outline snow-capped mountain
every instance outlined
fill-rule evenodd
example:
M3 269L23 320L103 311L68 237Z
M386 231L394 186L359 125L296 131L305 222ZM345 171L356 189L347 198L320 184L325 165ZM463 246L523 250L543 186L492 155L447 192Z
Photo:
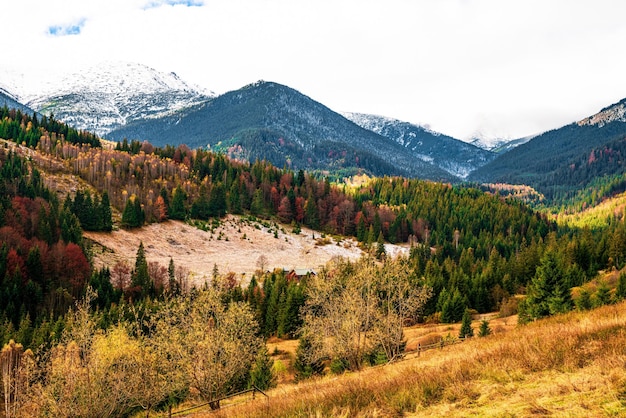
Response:
M401 145L415 157L439 167L458 178L465 178L474 170L486 164L495 158L495 154L489 151L415 124L381 116L347 112L342 115L360 126L392 140Z
M75 72L53 76L42 83L40 79L36 90L17 75L3 76L4 84L9 86L21 102L43 114L53 114L57 118L79 129L85 129L103 136L115 129L135 120L142 120L164 116L185 108L210 100L215 95L198 87L187 84L174 73L164 73L144 65L133 63L117 63L107 62Z

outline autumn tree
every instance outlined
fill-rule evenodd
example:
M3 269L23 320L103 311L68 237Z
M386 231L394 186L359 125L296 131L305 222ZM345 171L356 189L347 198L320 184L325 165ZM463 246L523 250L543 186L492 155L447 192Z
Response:
M262 343L258 336L258 327L254 320L254 316L247 304L240 302L223 305L221 294L212 287L198 292L194 295L172 300L171 304L163 309L155 328L155 333L167 346L171 358L184 373L190 387L197 391L214 409L219 408L219 398L245 388L249 380L249 375Z
M414 319L424 304L429 294L428 290L416 283L405 282L409 276L400 273L402 264L379 268L370 258L363 258L355 263L339 259L332 260L318 275L310 277L307 283L307 297L303 312L303 337L311 342L311 360L327 357L345 362L350 370L357 370L362 367L364 356L376 349L383 348L389 361L400 357L404 346L403 341L402 327L407 320Z

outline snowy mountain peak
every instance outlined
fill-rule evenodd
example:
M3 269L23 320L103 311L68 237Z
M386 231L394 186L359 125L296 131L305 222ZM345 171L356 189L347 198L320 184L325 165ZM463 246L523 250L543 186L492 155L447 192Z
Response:
M91 131L103 136L111 131L135 120L154 118L171 114L179 110L205 102L215 97L214 93L186 83L173 72L165 73L141 64L126 62L106 62L67 73L52 75L44 81L37 80L33 83L15 76L5 78L15 94L30 107L43 114L53 113L57 118L77 128ZM36 89L24 87L35 83L38 84Z
M580 126L596 126L600 128L612 122L618 121L621 122L626 122L626 99L615 104L603 109L598 113L582 120L577 123Z

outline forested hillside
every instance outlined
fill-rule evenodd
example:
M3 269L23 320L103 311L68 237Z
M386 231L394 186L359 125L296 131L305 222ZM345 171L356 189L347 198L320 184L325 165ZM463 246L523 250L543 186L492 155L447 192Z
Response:
M625 103L620 102L583 121L549 131L501 155L490 163L474 171L468 179L477 181L495 183L524 184L532 187L545 196L549 205L573 205L585 201L593 204L614 192L624 190L623 177L625 170L623 151L626 134L626 122L616 116Z
M123 141L114 149L104 149L96 136L69 128L50 117L43 119L4 109L0 123L0 136L22 144L0 147L0 232L3 244L0 254L2 344L14 338L24 346L6 345L3 357L41 355L41 362L28 368L16 364L7 369L19 377L20 400L5 394L4 401L30 415L54 415L71 406L81 415L126 415L142 410L171 407L184 399L202 399L218 409L221 397L256 384L265 388L274 384L271 362L261 337L301 338L292 370L298 380L329 370L337 373L401 359L405 346L403 326L427 321L454 323L471 314L500 310L504 316L518 311L522 323L574 309L584 309L626 298L626 275L621 275L614 293L606 285L573 298L571 290L595 278L599 269L621 269L626 263L626 230L622 213L616 213L607 227L591 230L562 227L522 203L470 187L396 177L375 178L353 187L301 170L280 169L265 161L248 162L233 160L222 154L180 145L156 147L147 142ZM122 272L111 268L93 269L80 228L107 231L117 227L136 229L148 222L165 222L169 219L218 221L226 213L264 219L292 225L293 234L303 224L321 233L355 236L369 255L358 261L334 260L314 274L298 277L283 271L266 272L262 268L243 285L235 273L216 271L205 289L186 289L174 259L167 268L149 263L142 243L137 249L135 265ZM54 187L52 172L80 176L92 190L70 190L62 204L46 186ZM393 258L386 255L384 242L408 243L410 256ZM613 148L598 150L593 159L616 160L621 151L617 142ZM120 222L113 222L112 207L122 214ZM67 311L78 300L84 300L72 313Z
M404 175L434 180L451 181L456 178L435 165L415 158L412 152L394 141L358 126L325 106L290 88L276 83L261 81L220 96L204 104L184 110L172 116L130 124L107 135L111 139L121 141L125 138L149 141L157 146L185 144L191 148L205 147L224 152L231 157L252 162L256 160L267 160L277 167L285 167L295 170L322 170L337 174L353 174L361 170L376 175Z

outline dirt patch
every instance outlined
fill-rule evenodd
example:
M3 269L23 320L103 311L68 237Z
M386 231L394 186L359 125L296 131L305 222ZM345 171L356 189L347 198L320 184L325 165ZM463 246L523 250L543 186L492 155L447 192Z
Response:
M133 265L139 243L143 241L148 261L156 261L165 266L173 259L175 264L187 267L192 272L194 284L200 285L211 277L215 264L220 273L234 272L245 283L259 267L258 261L261 256L265 256L264 270L302 268L317 269L335 256L357 259L363 254L354 239L323 236L318 232L303 227L300 234L294 234L291 227L270 222L229 215L220 221L218 225L199 225L203 229L178 221L171 221L147 226L134 230L118 230L108 233L85 232L84 236L95 243L92 248L96 267L111 266L123 260ZM388 253L395 254L408 252L408 247L387 245Z

